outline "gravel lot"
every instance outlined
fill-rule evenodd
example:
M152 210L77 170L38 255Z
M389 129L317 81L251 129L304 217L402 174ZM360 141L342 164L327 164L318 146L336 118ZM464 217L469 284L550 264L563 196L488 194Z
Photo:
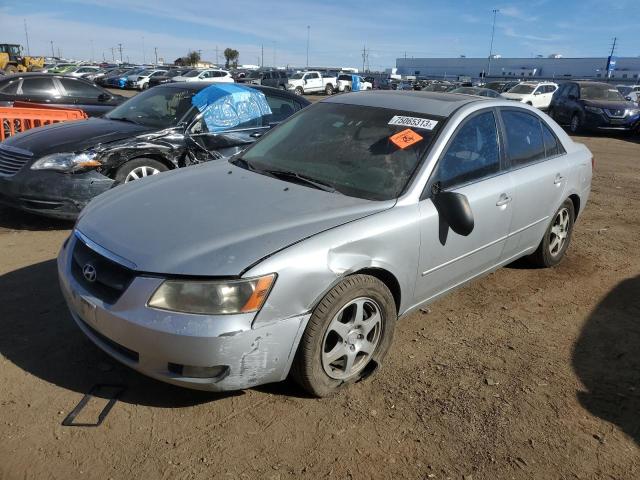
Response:
M399 323L391 353L380 374L329 399L308 399L293 384L285 383L224 395L188 391L150 380L112 361L79 332L70 318L57 285L54 257L72 225L0 209L0 444L0 479L36 478L157 479L263 478L558 479L640 479L640 254L640 142L625 138L580 138L594 153L597 161L592 197L576 230L565 261L552 270L536 270L517 263L461 289ZM101 383L122 384L128 388L98 428L61 426L61 422L93 385ZM103 402L92 404L80 421L94 421Z

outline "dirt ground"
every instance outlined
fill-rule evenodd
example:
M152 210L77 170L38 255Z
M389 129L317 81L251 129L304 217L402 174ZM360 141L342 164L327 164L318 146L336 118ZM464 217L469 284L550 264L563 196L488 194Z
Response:
M189 391L150 380L109 359L74 326L58 289L54 258L71 225L0 209L0 479L88 478L95 479L325 478L492 479L640 479L640 144L628 138L580 138L593 152L597 161L591 200L578 224L566 259L556 268L538 271L517 263L457 291L399 323L389 359L377 376L328 399L310 399L289 382L226 395ZM61 422L92 386L99 383L123 384L127 388L100 427L62 427ZM88 412L86 421L93 421L103 401Z

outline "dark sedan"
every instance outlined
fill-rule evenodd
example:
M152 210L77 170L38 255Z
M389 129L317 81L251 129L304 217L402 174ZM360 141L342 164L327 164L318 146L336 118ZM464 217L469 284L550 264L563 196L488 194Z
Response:
M16 101L50 105L65 108L75 108L83 110L89 116L100 116L108 112L125 101L125 97L113 94L102 88L86 80L62 75L35 73L24 73L0 78L0 104L11 105Z
M554 94L548 109L548 114L561 125L568 125L571 133L578 133L583 130L620 131L632 131L640 128L640 108L632 102L626 100L614 86L605 83L581 81L563 83Z
M217 85L196 82L166 84L148 90L130 99L103 117L57 124L30 130L12 137L0 145L0 202L12 207L52 217L73 219L92 198L117 185L161 172L217 159L227 158L243 150L271 128L309 104L303 97L281 90L259 86Z
M172 69L168 71L164 74L155 76L150 78L148 84L149 88L159 85L163 84L170 83L172 79L177 76L181 76L193 70L193 68L186 68L182 69Z

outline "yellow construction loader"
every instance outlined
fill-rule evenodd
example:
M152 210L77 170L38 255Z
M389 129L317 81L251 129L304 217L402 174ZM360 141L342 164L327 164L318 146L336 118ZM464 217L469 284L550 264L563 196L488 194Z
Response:
M8 73L24 72L33 70L43 68L44 64L44 57L22 56L23 48L21 45L13 44L0 44L0 70L3 70Z

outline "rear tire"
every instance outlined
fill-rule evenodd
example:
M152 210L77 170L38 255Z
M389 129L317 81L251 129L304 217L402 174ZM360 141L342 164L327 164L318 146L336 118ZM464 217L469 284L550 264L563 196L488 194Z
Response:
M562 260L571 240L575 219L575 212L573 202L567 198L554 215L536 251L528 257L529 262L535 266L544 268L548 268L556 265Z
M115 178L117 184L124 183L128 183L135 180L160 173L168 170L168 167L164 164L156 160L142 157L134 159L125 163L117 170Z
M378 279L368 275L357 274L345 278L326 294L316 307L308 323L295 356L291 373L293 378L299 385L313 396L322 397L332 395L344 386L364 378L380 365L388 352L391 344L397 315L396 307L393 296L385 284Z
M333 86L331 84L327 84L325 88L325 94L328 95L332 95L334 90L333 91Z

